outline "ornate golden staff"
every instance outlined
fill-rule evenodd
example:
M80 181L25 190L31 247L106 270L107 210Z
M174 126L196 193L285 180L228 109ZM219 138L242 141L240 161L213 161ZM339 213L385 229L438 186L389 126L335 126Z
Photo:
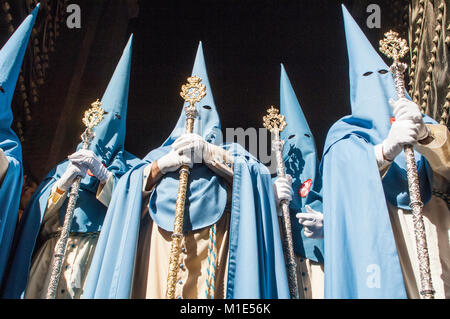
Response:
M179 177L179 186L177 196L174 229L172 236L171 247L169 261L169 267L167 283L166 299L174 299L176 287L179 264L178 263L183 235L183 226L185 203L188 180L190 171L188 165L183 165L180 170ZM183 85L182 88L181 97L190 105L185 107L186 119L186 133L192 133L194 128L194 122L198 114L194 104L201 101L206 95L206 86L201 83L202 79L196 76L188 78L188 84Z
M46 299L55 299L57 287L58 287L62 267L65 257L66 249L75 207L79 194L79 189L82 178L78 176L73 183L71 189L69 200L61 233L56 245L52 265L52 271L47 292ZM96 136L92 129L102 121L105 112L103 108L101 108L101 102L98 100L91 104L91 108L86 111L83 120L82 120L86 127L87 127L81 136L83 142L82 149L88 149L92 140Z
M288 276L289 287L291 299L299 299L299 293L297 273L297 266L294 251L291 223L290 218L289 201L283 199L280 204L282 209L281 226L283 248ZM263 117L264 127L272 133L274 138L272 141L272 148L276 155L277 163L277 173L278 177L286 177L285 168L282 153L284 142L280 138L280 133L286 128L287 124L285 120L285 117L279 114L279 110L271 106L271 108L267 110L268 115Z
M423 203L421 199L417 169L414 154L414 150L412 145L408 145L404 147L406 163L410 200L410 206L412 210L416 245L418 257L421 286L421 293L425 299L434 299L434 291L431 278L429 257L425 231L422 214ZM406 98L405 92L404 73L407 68L407 64L399 62L406 55L409 49L406 40L400 38L397 32L390 31L385 34L385 39L380 41L380 51L388 57L393 59L393 63L390 69L394 76L395 88L399 98Z

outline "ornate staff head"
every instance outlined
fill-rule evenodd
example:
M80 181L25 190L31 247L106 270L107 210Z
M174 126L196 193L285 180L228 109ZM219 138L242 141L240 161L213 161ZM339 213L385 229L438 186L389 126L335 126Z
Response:
M105 112L103 108L101 108L102 103L97 99L96 102L91 103L91 108L86 111L83 120L82 120L85 125L88 129L91 129L98 125L103 119L104 114Z
M394 60L394 64L400 62L400 59L404 57L408 53L409 49L407 42L405 39L400 38L398 33L391 30L384 34L384 39L380 41L380 51L388 57Z
M102 103L97 99L97 101L91 104L91 108L86 111L82 120L86 127L86 129L82 136L83 142L88 143L92 140L95 134L91 130L98 125L102 121L104 117L105 111L103 108L101 108Z
M407 68L407 64L400 62L400 59L404 57L408 53L409 49L407 42L405 39L400 38L398 33L391 30L384 34L384 39L380 40L380 51L389 58L393 59L394 63L391 67L391 72L395 74L398 73L403 73Z
M202 79L196 76L187 78L188 84L183 84L180 94L183 99L191 105L185 108L186 115L188 119L192 119L196 118L198 114L195 107L195 103L199 103L206 95L206 86L203 84L201 84Z
M280 133L286 128L287 124L285 120L285 116L279 114L279 110L271 106L267 111L268 115L263 117L263 122L264 120L263 126L267 129L272 133L276 132Z
M383 35L386 37L382 40L380 40L380 51L385 55L390 58L394 61L390 68L391 71L394 75L395 87L399 98L405 98L405 85L403 75L407 68L407 63L401 63L400 60L402 58L408 53L409 49L408 45L406 40L400 38L398 33L391 30Z

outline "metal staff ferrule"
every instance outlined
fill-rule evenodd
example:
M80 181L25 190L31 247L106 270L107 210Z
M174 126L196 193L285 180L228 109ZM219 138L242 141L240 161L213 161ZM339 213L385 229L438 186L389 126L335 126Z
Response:
M179 233L173 233L171 236L171 238L183 238L183 235Z
M423 215L422 211L423 205L421 198L418 174L414 154L414 150L412 145L408 145L404 147L410 199L410 207L412 211L416 246L419 267L420 281L421 288L420 293L427 299L434 299L434 292L431 275L430 266L430 262L426 237L425 227L423 221ZM400 38L397 32L390 31L385 34L385 38L380 41L380 51L388 57L393 59L394 62L390 69L394 76L394 82L396 91L399 98L405 98L405 92L404 73L407 68L406 64L399 61L408 53L409 49L406 40Z
M190 175L190 170L184 167L183 167L180 169L180 173L185 173L189 175Z

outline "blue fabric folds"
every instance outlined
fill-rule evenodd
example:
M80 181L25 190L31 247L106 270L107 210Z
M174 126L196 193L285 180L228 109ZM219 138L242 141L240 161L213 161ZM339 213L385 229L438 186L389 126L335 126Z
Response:
M0 287L4 280L7 265L18 217L18 213L22 189L23 178L22 157L22 148L18 137L11 128L13 117L11 105L18 78L33 26L39 9L39 4L27 18L26 18L0 51L0 85L2 89L0 93L0 147L9 163L8 168L3 181L0 187Z
M227 298L289 298L289 293L282 248L270 175L267 169L237 144L223 147L230 151L235 157L234 175L230 229L230 240L227 291ZM148 162L144 161L127 173L119 182L114 192L113 199L109 207L84 290L83 298L130 299L132 286L142 204L142 185L143 171ZM176 192L171 195L176 197Z
M102 107L107 113L100 125L94 129L95 138L91 144L91 148L98 157L102 159L103 163L114 178L114 184L132 167L141 161L133 155L124 150L125 129L131 59L132 36L130 38L102 100ZM66 160L56 166L46 177L35 192L23 214L22 218L15 235L11 258L8 268L8 279L2 288L1 292L2 298L22 298L25 291L33 253L38 248L37 241L38 236L51 191L56 182L65 172L70 161ZM99 181L94 177L87 175L81 182L79 196L75 209L70 232L96 232L101 230L107 209L96 197ZM68 198L60 209L60 223L63 224L67 206Z

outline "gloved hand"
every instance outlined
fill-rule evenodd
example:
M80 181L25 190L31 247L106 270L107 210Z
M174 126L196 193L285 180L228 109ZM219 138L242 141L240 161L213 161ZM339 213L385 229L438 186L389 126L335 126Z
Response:
M420 141L428 137L429 132L423 120L423 118L418 105L412 101L405 98L402 98L396 101L391 98L389 102L393 109L394 114L396 121L400 121L407 120L413 121L417 126L418 130L418 135L417 140Z
M157 159L157 164L162 174L166 174L170 172L174 172L184 165L188 165L191 169L193 166L193 162L191 156L182 154L175 150L172 150L167 154L162 157L158 160Z
M382 146L383 152L385 159L389 161L393 161L397 155L401 152L404 146L409 144L414 145L418 140L418 127L414 122L410 120L406 120L400 121L396 120L392 125L389 133L387 138L382 142Z
M193 163L198 164L203 162L206 164L210 164L216 160L221 163L223 162L230 163L233 161L232 157L227 151L220 147L216 145L206 142L203 137L197 134L192 133L183 135L174 142L172 146L174 150L178 151L180 154L184 154L193 157Z
M279 216L281 216L282 212L280 204L282 200L284 200L291 201L293 192L292 187L292 178L293 177L286 173L286 177L278 177L273 184L273 186L277 208L278 217Z
M56 186L61 190L65 192L69 189L69 188L73 183L76 178L76 177L81 176L83 179L86 175L87 171L87 167L83 165L75 164L70 162L66 170L59 180L56 182Z
M304 233L307 238L323 238L323 213L314 210L310 206L306 205L306 213L299 213L295 216L299 219L299 223L303 225Z
M95 154L95 153L90 150L80 150L73 154L68 157L73 164L77 164L85 166L101 183L105 183L109 177L110 173L100 160Z
M199 164L203 162L203 151L207 143L200 135L192 133L186 133L180 137L172 144L172 148L180 154L191 157L194 164Z

